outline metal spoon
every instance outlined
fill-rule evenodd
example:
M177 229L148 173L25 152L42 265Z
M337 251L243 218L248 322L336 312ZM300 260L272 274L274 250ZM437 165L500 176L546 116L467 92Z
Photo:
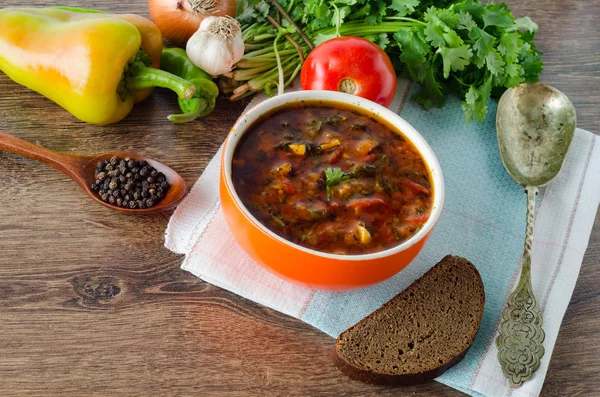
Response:
M527 215L526 234L521 276L515 291L508 298L507 306L503 312L496 344L499 350L498 359L511 387L519 387L524 382L530 379L539 366L544 353L543 343L545 336L542 326L542 318L539 305L534 294L531 281L531 255L534 221L535 196L539 187L545 185L557 175L560 170L574 133L576 122L575 110L569 99L555 88L541 84L523 84L505 92L499 101L496 120L497 135L500 152L503 163L508 172L527 191Z
M80 156L56 152L31 143L4 132L0 131L0 149L34 159L51 166L64 173L76 182L92 199L98 203L115 210L129 213L142 214L156 213L174 208L185 196L187 192L185 180L172 169L161 163L134 153L118 152L107 153L90 156ZM134 160L141 161L145 160L159 172L164 174L170 186L164 198L154 206L142 209L133 209L121 207L102 201L98 194L91 190L91 184L95 182L95 171L97 162L103 161L114 156L121 158L129 157Z

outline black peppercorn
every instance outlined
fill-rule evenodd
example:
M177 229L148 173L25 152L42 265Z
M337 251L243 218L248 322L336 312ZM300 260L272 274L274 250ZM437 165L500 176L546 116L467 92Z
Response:
M169 186L164 174L159 172L145 161L137 161L127 157L123 159L114 156L96 164L95 181L91 186L92 190L98 193L99 197L104 201L117 206L142 209L153 206L164 197Z

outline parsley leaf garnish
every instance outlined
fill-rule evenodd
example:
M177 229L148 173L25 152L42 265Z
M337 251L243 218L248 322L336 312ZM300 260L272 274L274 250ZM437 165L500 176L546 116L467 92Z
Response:
M324 170L325 176L325 182L326 186L327 200L330 201L331 197L331 193L330 188L337 185L342 182L350 179L350 176L342 171L340 168L328 168Z
M467 46L461 46L457 48L442 47L437 51L442 55L444 67L443 72L445 78L449 78L450 70L455 71L459 71L463 70L470 62L472 55L471 49Z
M411 13L415 11L415 9L419 4L421 0L392 0L391 4L390 4L389 8L397 12L398 13L394 15L400 17Z

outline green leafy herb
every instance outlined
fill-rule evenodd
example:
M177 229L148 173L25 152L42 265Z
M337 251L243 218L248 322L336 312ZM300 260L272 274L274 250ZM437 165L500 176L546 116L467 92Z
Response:
M420 1L418 0L392 0L389 8L399 13L397 14L404 15L414 12L416 7L419 5Z
M331 193L330 188L337 185L342 182L347 180L351 177L339 168L328 168L324 170L325 176L325 180L327 199L329 202L331 198Z
M330 125L337 128L340 126L341 122L345 121L346 119L347 118L341 115L337 114L336 115L330 116L326 118L325 122Z
M461 46L456 48L444 47L439 49L438 53L442 55L443 61L443 72L444 78L448 78L450 74L450 70L455 71L462 71L470 62L472 55L471 49L467 46Z
M280 227L285 227L286 225L284 221L279 214L270 213L270 216L273 222Z
M323 123L322 120L316 119L311 119L308 123L309 131L316 133L320 132Z
M300 71L302 63L311 49L309 42L315 45L338 36L360 36L375 42L389 55L397 72L406 75L419 84L420 90L411 98L427 109L441 106L448 94L457 94L463 98L463 108L466 120L483 120L487 113L487 105L492 95L499 95L506 89L524 82L537 82L543 66L533 40L538 27L529 17L515 18L505 4L491 1L485 4L480 0L242 0L238 9L238 19L241 23L246 53L229 77L222 79L221 88L235 100L263 90L269 93L274 86L289 85ZM285 18L280 18L282 8L298 27L300 32ZM280 19L280 28L272 24Z
M377 167L373 165L368 165L359 164L361 165L357 165L347 174L348 178L374 177L377 173Z

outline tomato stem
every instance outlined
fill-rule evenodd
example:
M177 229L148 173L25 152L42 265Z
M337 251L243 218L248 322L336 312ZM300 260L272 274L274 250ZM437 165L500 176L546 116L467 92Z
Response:
M340 82L338 86L339 91L350 94L354 94L357 90L357 86L354 80L350 78L345 78L340 81Z

